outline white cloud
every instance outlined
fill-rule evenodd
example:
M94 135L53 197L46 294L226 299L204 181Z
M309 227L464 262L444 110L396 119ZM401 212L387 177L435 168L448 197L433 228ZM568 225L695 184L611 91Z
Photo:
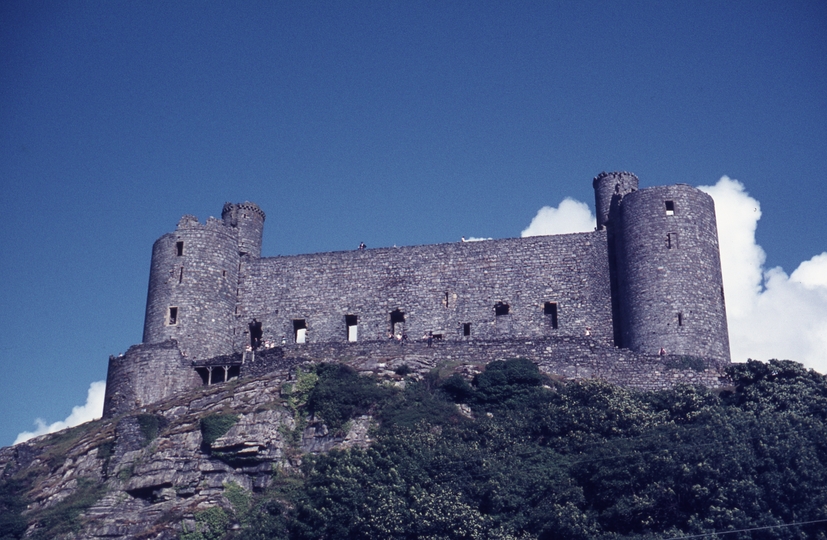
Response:
M764 269L765 253L755 242L755 230L761 215L759 203L747 194L742 183L724 176L713 186L699 186L715 199L732 357L734 361L744 361L748 358L763 360L774 358L795 360L822 373L827 373L827 251L801 263L789 277L780 267Z
M97 381L91 383L87 393L87 399L85 405L73 407L71 414L65 420L47 424L41 417L35 420L36 429L31 432L23 432L19 434L14 442L15 445L37 436L55 432L60 430L78 425L101 417L103 410L105 387L105 381Z
M587 204L567 197L560 204L557 208L545 206L540 209L527 228L521 232L521 237L557 234L561 234L593 231L596 225L596 219Z

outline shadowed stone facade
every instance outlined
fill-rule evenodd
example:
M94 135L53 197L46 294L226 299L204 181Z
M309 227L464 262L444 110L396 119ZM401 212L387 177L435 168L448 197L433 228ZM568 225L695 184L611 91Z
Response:
M229 373L255 377L288 361L343 361L362 354L403 361L415 344L424 365L435 365L440 354L456 362L486 362L505 357L522 356L536 361L544 371L570 378L598 377L638 388L662 388L684 379L716 385L718 369L730 361L714 206L711 197L685 184L640 189L633 173L603 173L594 179L597 228L587 233L260 258L265 215L255 203L225 204L221 220L211 219L202 225L193 216L184 216L175 231L160 238L153 247L143 344L110 361L105 408L106 417L157 401L189 387L226 380ZM702 358L707 374L666 375L663 366L667 358ZM260 321L265 354L247 354L252 319ZM424 339L433 334L436 347L427 348ZM148 354L152 346L171 353ZM405 335L408 346L396 340Z

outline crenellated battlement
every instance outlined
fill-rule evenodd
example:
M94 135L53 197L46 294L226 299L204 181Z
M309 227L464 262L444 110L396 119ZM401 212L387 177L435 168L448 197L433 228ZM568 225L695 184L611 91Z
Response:
M263 222L266 218L266 214L254 203L246 202L237 204L228 202L224 204L222 211L222 220L227 215L241 210L257 214Z

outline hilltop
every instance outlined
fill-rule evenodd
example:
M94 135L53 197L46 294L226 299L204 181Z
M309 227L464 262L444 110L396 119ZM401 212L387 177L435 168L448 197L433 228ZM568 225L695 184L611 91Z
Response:
M343 364L304 364L259 378L200 388L130 414L90 423L0 450L0 538L139 538L197 540L241 538L657 538L761 527L755 538L822 538L827 508L827 379L788 360L734 365L727 369L728 386L712 390L686 384L658 392L641 392L595 380L565 381L542 374L532 362L516 359L479 365L444 362L436 367L359 365L362 374Z

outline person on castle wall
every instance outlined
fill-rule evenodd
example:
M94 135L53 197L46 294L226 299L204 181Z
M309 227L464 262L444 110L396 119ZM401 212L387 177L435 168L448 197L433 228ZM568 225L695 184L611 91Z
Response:
M665 348L661 347L659 351L659 356L663 357L667 355Z
M587 326L585 330L585 336L587 337L591 336L591 328Z
M281 339L281 342L282 346L286 345L287 341L286 338L287 337L283 335Z
M400 341L402 346L404 346L407 342L408 338L407 333L403 331Z
M432 347L433 339L433 332L431 331L429 331L425 337L426 337L427 345L427 347L431 348Z
M364 242L360 242L358 250L365 250L366 248L366 244L365 246Z

